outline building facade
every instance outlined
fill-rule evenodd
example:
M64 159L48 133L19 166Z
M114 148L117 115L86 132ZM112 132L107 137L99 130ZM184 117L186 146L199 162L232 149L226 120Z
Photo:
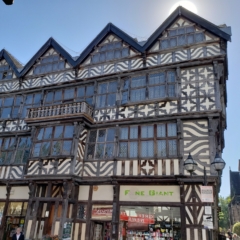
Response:
M217 152L221 153L224 146L224 132L226 125L226 81L228 76L227 53L227 43L230 39L229 27L217 26L179 6L145 42L138 42L111 23L107 25L77 58L72 57L51 37L24 67L5 49L0 54L0 239L9 239L15 227L21 225L27 239L40 239L47 235L58 235L61 239L71 233L71 239L102 240L156 239L197 240L217 239L218 228L217 215L219 181L216 171L210 166ZM204 167L206 168L207 184L214 188L214 202L209 204L213 217L213 229L209 232L202 226L206 203L201 202L200 188L203 184ZM198 166L192 177L184 168L184 162L190 152Z

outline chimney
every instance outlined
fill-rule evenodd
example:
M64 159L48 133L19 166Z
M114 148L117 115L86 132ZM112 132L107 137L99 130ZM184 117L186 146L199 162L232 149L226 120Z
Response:
M240 160L239 158L238 170L240 173Z

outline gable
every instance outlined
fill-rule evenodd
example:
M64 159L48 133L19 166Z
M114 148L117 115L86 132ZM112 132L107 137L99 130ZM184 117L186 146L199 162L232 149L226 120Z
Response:
M204 29L200 27L195 23L190 21L183 17L180 17L174 21L174 23L164 30L161 35L153 46L149 51L152 52L174 48L182 47L190 45L202 43L206 43L210 41L216 41L220 39Z
M135 50L128 44L114 34L109 34L99 43L89 55L82 65L86 65L97 64L113 61L118 61L129 57L133 57L139 54L136 50Z
M71 68L70 64L66 61L65 61L64 57L57 52L54 48L51 48L46 51L46 52L36 59L35 63L29 70L27 76L43 74L52 73L50 72L58 71Z
M1 59L3 60L0 60L0 81L4 80L15 79L16 77L16 76L13 70L6 60L5 59Z

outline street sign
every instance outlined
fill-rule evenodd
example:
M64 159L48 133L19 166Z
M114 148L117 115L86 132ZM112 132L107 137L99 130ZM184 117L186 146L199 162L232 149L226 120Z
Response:
M212 186L201 186L201 201L204 202L213 202L213 190Z
M205 206L205 214L208 215L212 215L212 210L211 206Z
M213 229L213 220L212 215L203 215L203 223L204 227L208 228L209 229Z

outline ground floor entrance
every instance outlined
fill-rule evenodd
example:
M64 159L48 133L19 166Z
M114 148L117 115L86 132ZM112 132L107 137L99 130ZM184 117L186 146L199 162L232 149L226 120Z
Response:
M94 240L111 240L111 222L109 221L92 221L91 224L91 239Z

